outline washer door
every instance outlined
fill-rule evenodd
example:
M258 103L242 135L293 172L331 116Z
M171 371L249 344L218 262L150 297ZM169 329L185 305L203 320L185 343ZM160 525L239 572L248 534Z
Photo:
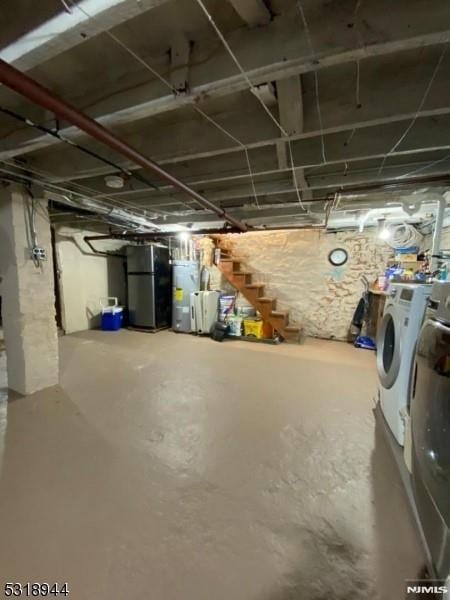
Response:
M389 389L394 385L400 369L401 341L400 331L395 309L392 305L385 310L377 342L377 365L380 382L385 388Z

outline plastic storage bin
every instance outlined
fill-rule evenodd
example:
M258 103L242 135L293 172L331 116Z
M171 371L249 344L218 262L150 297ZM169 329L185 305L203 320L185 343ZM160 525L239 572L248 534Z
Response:
M242 336L242 318L234 315L230 315L225 318L225 321L228 326L228 335L238 337Z
M107 298L107 302L114 301L114 304L109 306L102 306L101 325L101 329L104 331L116 331L120 329L123 325L123 307L118 306L118 299L113 297Z
M263 321L254 319L244 319L243 323L244 325L244 335L250 337L254 337L262 340L263 334Z

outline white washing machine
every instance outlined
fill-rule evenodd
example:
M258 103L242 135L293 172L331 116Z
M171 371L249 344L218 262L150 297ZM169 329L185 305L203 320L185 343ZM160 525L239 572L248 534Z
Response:
M408 413L408 399L414 353L417 340L423 320L428 298L431 293L431 284L408 284L400 283L391 285L385 305L382 322L377 341L377 366L379 378L379 395L381 408L388 424L398 443L403 446L405 439L405 417Z

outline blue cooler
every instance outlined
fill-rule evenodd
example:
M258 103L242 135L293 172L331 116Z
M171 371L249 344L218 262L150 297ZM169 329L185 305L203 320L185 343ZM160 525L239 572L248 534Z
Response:
M112 297L107 299L108 301L113 300L115 305L109 306L105 306L102 308L101 325L101 329L104 331L116 331L120 329L123 325L123 307L118 306L118 299Z

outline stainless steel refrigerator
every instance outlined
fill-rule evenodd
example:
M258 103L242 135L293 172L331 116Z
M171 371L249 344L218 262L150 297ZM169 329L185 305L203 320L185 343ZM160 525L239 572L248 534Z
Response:
M146 246L127 246L127 274L129 322L131 326L154 328L169 327L171 320L172 285L169 248L155 245Z

